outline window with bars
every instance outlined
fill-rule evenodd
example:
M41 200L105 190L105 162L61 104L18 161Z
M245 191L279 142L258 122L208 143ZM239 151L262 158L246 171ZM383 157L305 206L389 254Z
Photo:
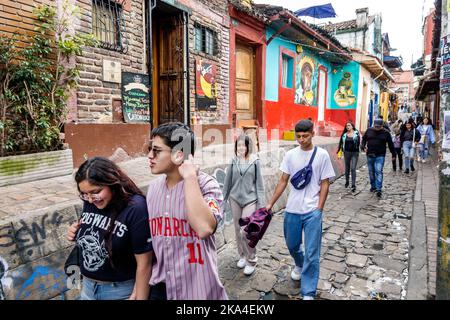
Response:
M217 33L211 29L206 27L199 24L195 24L195 50L198 52L202 52L211 55L215 56L219 54L218 45Z
M93 34L100 40L102 48L121 52L125 52L126 49L123 43L123 37L122 32L124 28L124 22L122 12L122 6L119 0L92 0L92 22Z

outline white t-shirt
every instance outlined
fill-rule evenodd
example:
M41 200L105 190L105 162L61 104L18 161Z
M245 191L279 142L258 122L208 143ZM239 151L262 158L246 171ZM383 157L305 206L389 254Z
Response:
M313 169L312 179L306 188L302 190L298 190L291 186L291 190L288 199L286 210L286 212L297 214L307 214L317 209L318 207L320 195L320 185L321 181L335 177L335 173L328 153L327 151L317 146L317 152L312 165ZM280 167L281 171L292 176L296 174L300 170L307 166L315 149L308 151L301 150L301 146L297 148L290 150L285 156Z

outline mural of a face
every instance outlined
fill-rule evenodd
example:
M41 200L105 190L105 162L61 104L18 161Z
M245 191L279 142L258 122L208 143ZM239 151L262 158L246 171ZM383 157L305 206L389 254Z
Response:
M307 92L311 90L312 81L312 77L313 73L312 67L309 63L305 63L302 68L301 72L302 78L302 85L304 92Z
M313 57L306 54L303 54L299 56L297 65L296 70L297 74L296 79L296 90L295 103L308 106L312 106L316 104L317 82L317 61Z

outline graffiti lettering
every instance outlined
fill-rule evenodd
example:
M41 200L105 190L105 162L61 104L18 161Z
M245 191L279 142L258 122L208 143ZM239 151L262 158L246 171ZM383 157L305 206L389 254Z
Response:
M0 247L7 248L17 246L10 254L20 254L25 252L28 256L32 256L36 248L42 246L47 238L47 230L60 226L65 221L64 217L60 212L55 211L49 219L48 213L42 216L39 222L34 222L30 224L23 220L19 220L19 227L14 228L14 224L7 225L0 227Z

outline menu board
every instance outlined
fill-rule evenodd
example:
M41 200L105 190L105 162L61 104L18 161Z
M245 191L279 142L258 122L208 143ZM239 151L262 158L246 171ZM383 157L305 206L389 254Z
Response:
M126 72L122 72L122 96L123 114L125 122L130 123L143 122L150 123L150 86L149 75Z

